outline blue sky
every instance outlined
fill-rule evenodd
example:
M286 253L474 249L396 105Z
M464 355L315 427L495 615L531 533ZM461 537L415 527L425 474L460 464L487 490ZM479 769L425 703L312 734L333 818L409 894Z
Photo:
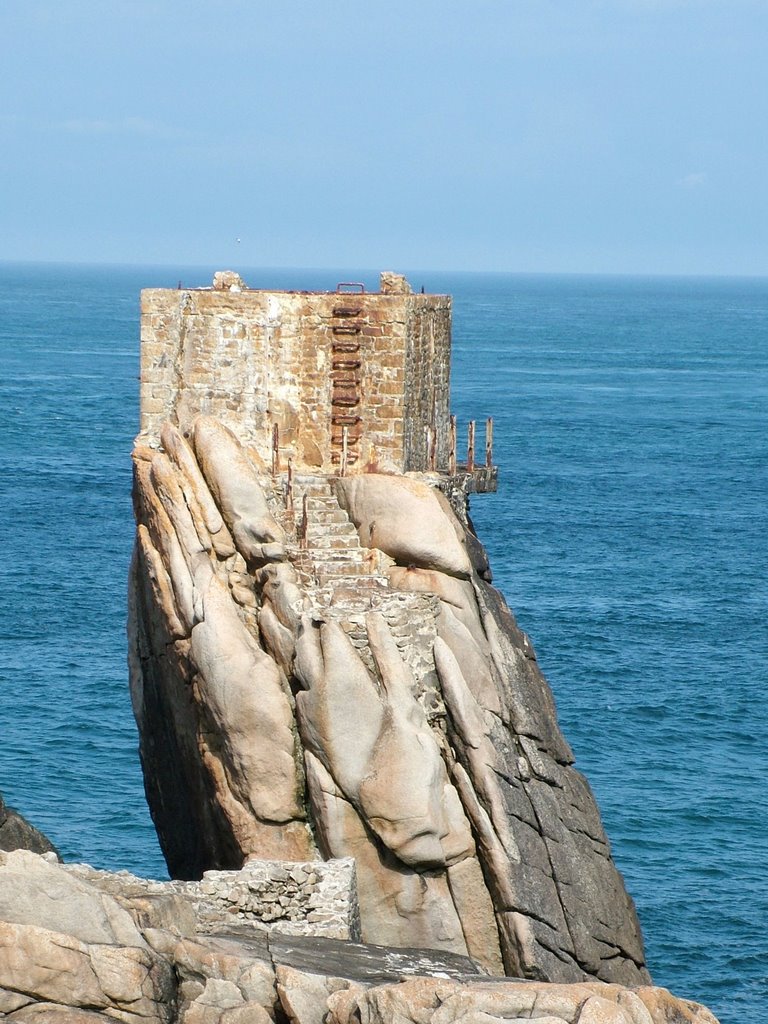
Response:
M6 0L0 7L0 259L264 266L345 266L552 272L768 274L768 4L763 0L391 0L185 1Z

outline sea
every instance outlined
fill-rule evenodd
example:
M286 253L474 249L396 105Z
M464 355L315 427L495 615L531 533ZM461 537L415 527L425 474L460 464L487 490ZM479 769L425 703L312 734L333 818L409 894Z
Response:
M597 797L616 860L638 907L653 979L680 996L706 1003L724 1024L768 1023L768 279L412 273L412 286L454 296L452 394L461 436L474 418L482 449L485 419L492 417L498 493L472 497L470 514L488 550L495 579L533 643L556 698L562 727ZM126 578L132 543L130 452L138 421L139 289L209 284L215 268L57 265L0 263L0 515L5 539L0 568L0 792L56 843L64 858L159 878L168 877L144 799L126 672ZM376 275L353 268L332 271L239 269L251 287L331 289L344 279L376 286Z

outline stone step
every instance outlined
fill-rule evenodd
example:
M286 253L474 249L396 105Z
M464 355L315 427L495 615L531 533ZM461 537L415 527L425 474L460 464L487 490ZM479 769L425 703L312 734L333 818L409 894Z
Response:
M294 473L293 478L294 486L302 486L312 484L329 484L329 479L328 475L321 473L301 472L303 473Z
M314 562L333 564L363 564L371 561L368 550L358 546L357 548L333 548L333 547L306 549Z
M308 536L309 550L316 549L323 551L327 549L338 551L355 551L361 549L356 533L352 539L347 535L319 535L315 536L311 534Z
M339 565L335 567L330 565L314 566L313 574L321 587L324 583L335 582L345 579L349 579L362 580L368 578L374 578L374 574L370 570L363 566L355 567Z
M333 557L335 549L326 549L329 554L323 557L315 558L311 557L307 558L291 554L289 558L296 568L314 575L326 575L336 577L345 575L364 576L370 576L375 572L374 568L366 558L355 559Z
M316 495L307 497L307 509L310 513L314 512L335 511L342 511L335 497L331 495ZM294 506L299 508L303 507L303 501Z
M372 597L386 593L388 589L388 581L383 577L372 575L365 576L349 575L338 575L320 584L314 595L316 599L321 599L325 604L330 604L345 611L367 611L372 607L371 602ZM344 592L349 590L349 596Z
M357 533L356 529L353 525L348 517L337 508L335 510L327 508L318 512L309 511L308 518L308 528L316 527L323 528L327 527L335 529L340 528L345 528L350 529Z
M314 510L309 510L311 513L309 527L316 523L323 524L339 523L340 524L351 525L349 518L345 512L337 507L324 506Z
M338 501L332 493L317 492L294 495L294 503L296 507L301 507L305 496L308 507L321 507L325 506L339 508Z

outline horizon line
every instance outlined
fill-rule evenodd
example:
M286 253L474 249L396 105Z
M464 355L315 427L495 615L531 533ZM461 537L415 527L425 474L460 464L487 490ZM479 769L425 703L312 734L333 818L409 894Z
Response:
M406 274L464 275L520 277L626 278L675 279L760 280L768 280L768 273L743 273L680 271L670 272L661 271L539 270L428 268L411 267L395 271ZM210 273L212 269L236 269L232 266L221 267L213 263L194 263L142 261L110 261L43 259L19 259L2 257L0 261L0 266L42 266L75 267L97 269L167 269L198 270ZM351 265L319 266L242 264L242 272L252 271L325 273L341 270L348 271L354 266L356 274L377 275L387 268L362 267Z

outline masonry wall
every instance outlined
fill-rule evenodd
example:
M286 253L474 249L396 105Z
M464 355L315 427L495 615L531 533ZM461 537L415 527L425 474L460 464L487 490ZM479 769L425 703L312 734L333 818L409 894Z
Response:
M448 460L450 405L450 351L451 301L449 296L412 295L407 301L404 409L405 415L404 457L406 470L423 471L429 468L427 426L433 431L436 468L446 468Z
M348 434L349 469L424 469L424 426L438 418L442 446L447 437L450 324L450 299L442 296L370 293L323 293L152 289L142 292L141 377L141 432L149 442L155 441L165 418L186 429L198 414L213 415L234 428L269 464L273 426L277 424L282 465L291 457L297 470L333 471L339 465L344 427Z

